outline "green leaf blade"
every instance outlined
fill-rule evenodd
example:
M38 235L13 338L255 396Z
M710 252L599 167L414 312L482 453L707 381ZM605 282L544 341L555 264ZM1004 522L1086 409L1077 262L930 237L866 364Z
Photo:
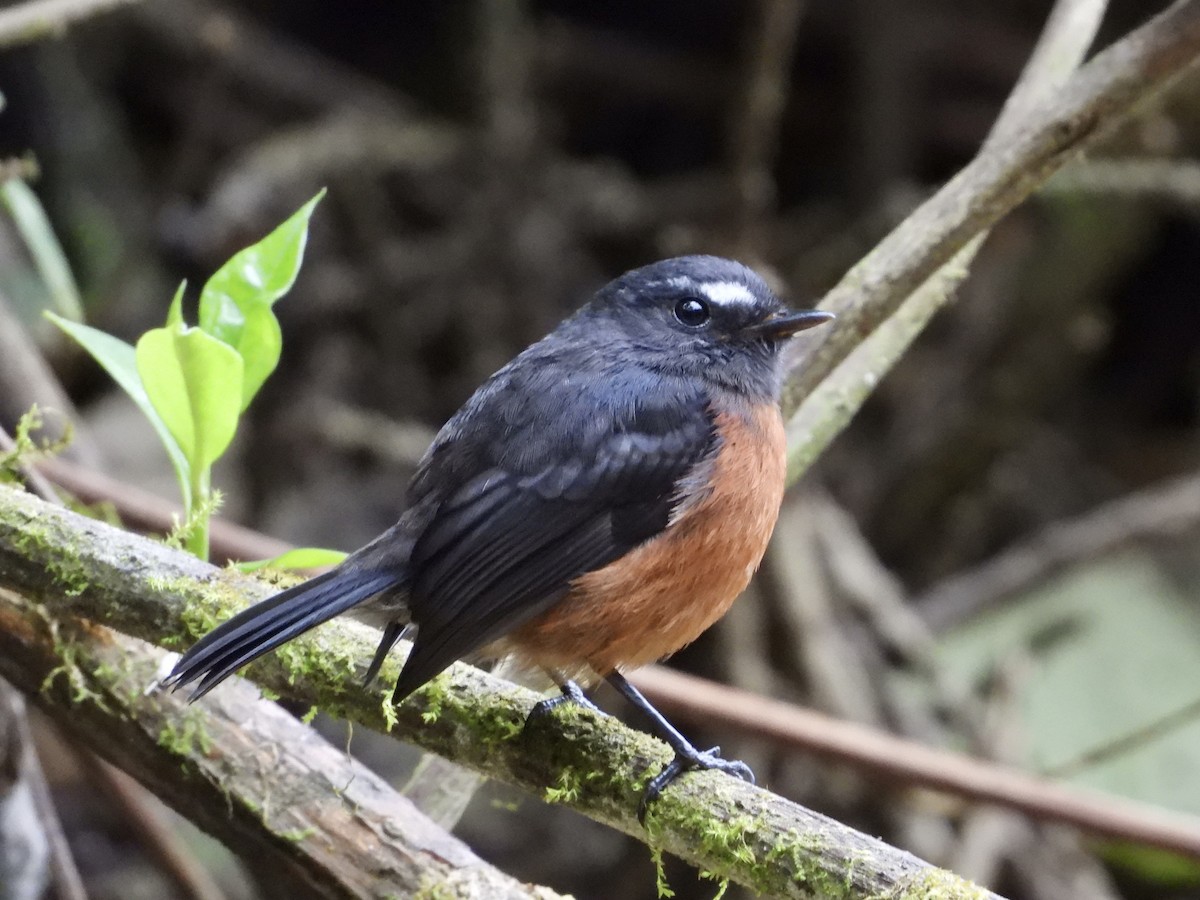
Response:
M235 565L241 572L252 572L264 568L283 570L307 570L331 567L343 561L348 556L345 552L322 548L305 547L292 549L270 559L240 562Z
M325 194L322 190L267 236L236 254L211 277L202 289L199 305L199 325L202 330L232 347L242 356L245 364L245 375L242 386L242 409L246 407L278 363L282 344L278 322L270 307L290 290L298 274L307 240L309 223L316 205Z
M136 362L136 352L133 346L98 329L46 312L46 317L84 348L117 383L142 411L158 435L171 462L182 490L185 507L190 505L190 465L180 446L163 420L158 414L143 384Z
M194 472L206 470L225 450L233 438L241 408L243 365L240 355L226 343L197 328L158 328L145 333L136 346L137 369L150 401L185 454Z

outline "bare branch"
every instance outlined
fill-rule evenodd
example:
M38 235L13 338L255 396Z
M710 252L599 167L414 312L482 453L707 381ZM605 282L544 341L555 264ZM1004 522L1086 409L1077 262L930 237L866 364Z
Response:
M1200 163L1185 159L1093 159L1072 164L1049 181L1041 192L1045 195L1099 194L1131 199L1151 199L1171 202L1190 210L1200 207Z
M124 523L130 528L168 534L183 517L182 508L136 486L123 483L103 474L58 458L43 458L36 463L35 471L41 473L84 503L111 502ZM290 549L290 544L241 526L228 520L218 519L212 521L210 527L210 548L213 558L222 561L273 558Z
M208 870L192 853L190 849L163 815L160 808L151 804L151 798L144 787L130 775L104 762L88 752L77 750L77 755L89 776L118 807L122 819L141 840L186 900L225 900L225 895Z
M42 896L50 879L51 842L43 823L35 796L36 790L30 783L30 768L36 761L28 741L28 731L25 720L26 710L22 696L5 682L0 681L0 897L4 900L36 900Z
M100 753L230 845L270 861L283 880L309 885L305 892L331 898L373 898L383 895L412 896L434 884L449 884L471 897L555 897L551 891L524 886L478 859L466 846L431 823L381 780L239 679L211 699L189 706L182 695L146 691L162 669L165 653L142 642L68 617L60 617L18 595L0 590L0 672L58 722L78 743ZM142 553L152 543L142 547L127 546L124 552Z
M929 592L913 600L914 607L934 631L942 631L1022 591L1030 590L1073 565L1108 554L1143 538L1179 535L1200 527L1200 475L1193 474L1109 502L1076 518L1052 524L1039 533L972 570L937 583Z

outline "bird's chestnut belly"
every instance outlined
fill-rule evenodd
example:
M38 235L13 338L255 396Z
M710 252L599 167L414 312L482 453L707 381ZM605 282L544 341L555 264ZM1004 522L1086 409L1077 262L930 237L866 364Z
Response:
M776 406L766 403L750 412L718 412L715 422L722 441L719 452L708 463L707 488L683 499L672 523L663 532L604 567L577 578L563 601L507 636L505 647L533 664L568 675L578 675L589 669L600 676L619 668L632 668L663 658L694 640L723 614L745 588L763 556L778 516L783 493L786 464L783 425Z

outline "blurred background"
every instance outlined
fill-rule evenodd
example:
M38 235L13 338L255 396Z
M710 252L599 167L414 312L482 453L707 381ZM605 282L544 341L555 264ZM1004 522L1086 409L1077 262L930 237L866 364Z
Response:
M656 258L694 251L737 256L771 274L792 303L808 306L978 148L1045 23L1047 0L574 0L498 4L405 0L158 2L135 4L72 29L67 36L0 53L0 160L31 181L70 262L90 323L129 340L160 324L179 279L198 285L236 250L262 236L323 186L303 272L279 306L284 353L217 474L226 516L286 540L351 550L392 523L413 465L437 426L493 371L614 275ZM994 229L964 286L830 450L792 492L762 573L734 613L672 664L872 725L1146 802L1200 815L1200 295L1200 82L1191 77L1157 101ZM866 780L856 769L692 724L684 729L750 762L771 789L1017 898L1200 897L1200 865L1131 844L1106 843L922 790ZM478 794L458 830L481 855L513 874L585 898L655 897L654 869L644 845L531 797L491 785ZM40 347L79 413L75 460L172 497L171 471L154 434L105 374L43 321L49 291L8 217L0 214L0 329ZM91 897L175 897L121 818L69 759L47 752L47 768ZM230 897L271 897L270 876L190 834ZM351 749L400 783L415 757L359 729ZM1111 4L1098 46L1108 44L1166 4L1123 0ZM715 885L668 861L667 879L679 898L712 897ZM31 398L17 384L1 386L0 415L9 431Z

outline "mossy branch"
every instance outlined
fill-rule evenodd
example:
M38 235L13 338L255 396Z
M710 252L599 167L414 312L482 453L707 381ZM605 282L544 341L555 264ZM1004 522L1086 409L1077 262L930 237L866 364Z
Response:
M375 646L377 632L355 623L337 621L308 634L250 668L250 678L282 696L401 738L487 775L549 798L766 895L802 898L985 898L995 896L866 835L765 791L714 772L690 773L651 807L649 835L634 814L645 782L670 758L667 746L612 719L568 708L527 730L522 727L536 695L459 664L395 710L389 705L387 687L398 673L394 659L372 688L361 687L360 675ZM225 806L222 767L269 751L218 731L213 716L245 688L234 681L215 690L212 703L187 708L178 696L140 693L153 678L152 651L84 625L82 619L180 649L238 609L271 593L271 586L231 571L220 570L163 545L53 507L16 490L0 487L0 586L26 599L0 598L0 674L11 678L79 736L212 830L283 852L292 849L247 805ZM153 768L129 746L151 747L169 729L181 734L200 715L214 751L179 746L173 766ZM273 773L266 791L325 792L326 803L334 791L323 779L285 788ZM46 673L61 665L64 674L39 690Z
M181 695L146 690L160 672L167 653L144 642L57 612L0 588L0 675L29 696L78 741L122 768L211 833L249 857L270 861L273 874L298 895L344 900L419 895L434 885L453 889L452 897L556 899L551 890L521 883L479 859L466 845L436 826L382 780L239 679L223 687L220 695L189 706Z

